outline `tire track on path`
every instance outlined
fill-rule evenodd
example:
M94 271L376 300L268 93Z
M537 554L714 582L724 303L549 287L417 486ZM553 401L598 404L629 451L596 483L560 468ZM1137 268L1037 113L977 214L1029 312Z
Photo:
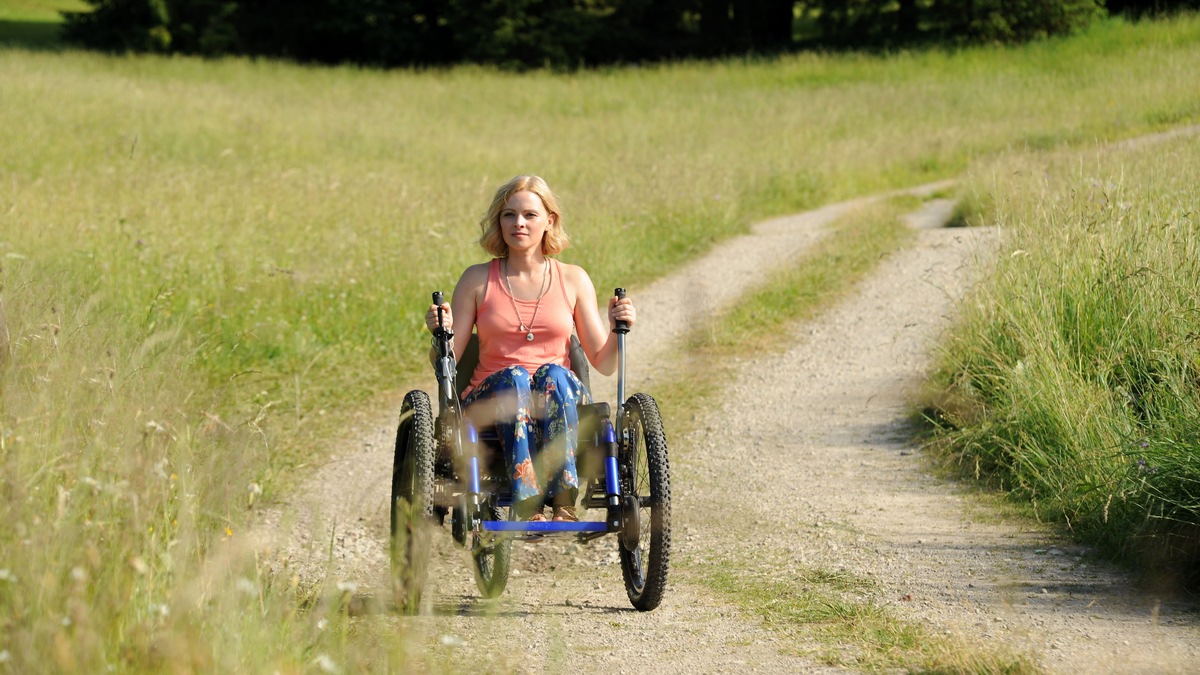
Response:
M832 570L873 579L878 587L870 600L937 632L960 637L964 644L1028 654L1053 673L1193 673L1200 660L1200 630L1194 605L1143 593L1125 572L1099 561L1055 530L993 508L961 486L933 477L911 442L910 402L923 381L931 352L972 278L976 260L990 257L996 233L981 229L922 229L917 245L893 256L845 303L803 328L803 336L783 354L745 362L720 418L729 422L704 428L695 442L704 444L709 484L716 487L721 476L738 475L752 500L727 499L714 490L694 509L735 513L751 547L774 551L794 568ZM705 528L708 548L723 545Z

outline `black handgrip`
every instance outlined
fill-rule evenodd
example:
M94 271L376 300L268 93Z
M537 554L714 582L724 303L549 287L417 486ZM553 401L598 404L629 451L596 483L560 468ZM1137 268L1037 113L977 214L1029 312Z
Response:
M442 306L444 302L444 294L440 291L435 291L432 295L433 304L438 307L438 326L443 328L443 311Z
M630 329L628 323L620 320L616 322L613 332L621 334L627 334ZM617 288L614 290L614 294L619 300L626 298L626 290L623 288Z

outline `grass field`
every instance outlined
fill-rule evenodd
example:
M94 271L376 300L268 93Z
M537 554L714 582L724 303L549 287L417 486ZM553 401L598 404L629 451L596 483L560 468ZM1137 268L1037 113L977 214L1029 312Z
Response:
M63 11L72 12L88 11L89 6L81 0L6 0L0 3L0 48L6 45L32 49L60 49L59 34Z
M975 162L1016 149L1092 143L1200 119L1200 98L1191 82L1200 68L1200 19L1156 23L1105 22L1082 36L1019 47L897 54L889 57L798 55L775 60L690 63L573 74L504 74L474 67L428 72L306 68L266 61L107 56L49 49L0 48L0 370L0 459L5 472L0 548L10 553L0 565L0 651L16 671L51 662L66 670L157 670L169 663L199 669L298 670L326 658L350 671L404 659L403 646L351 627L343 613L300 609L335 588L302 588L261 574L243 533L251 507L289 488L344 429L348 415L379 394L427 375L421 311L433 289L448 290L464 265L481 260L474 226L495 186L518 172L540 172L561 193L575 245L562 257L588 267L598 288L638 287L763 218L845 197L956 175ZM46 21L48 3L0 3L0 20Z
M973 219L1000 224L1008 234L993 276L968 303L962 325L948 342L939 376L938 418L948 426L937 443L948 461L1031 505L1037 517L1067 524L1081 539L1138 566L1157 582L1200 583L1200 464L1195 451L1200 442L1200 295L1200 243L1198 237L1200 142L1194 137L1136 149L1107 148L1012 156L988 163L972 171L967 190L982 207Z

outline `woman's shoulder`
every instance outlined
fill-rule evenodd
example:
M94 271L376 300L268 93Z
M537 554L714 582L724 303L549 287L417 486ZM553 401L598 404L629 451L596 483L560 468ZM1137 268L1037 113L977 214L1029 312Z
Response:
M466 268L462 274L459 280L456 288L472 291L478 296L486 287L488 283L490 262L472 265Z
M575 285L582 283L591 284L590 278L585 270L580 266L558 261L564 281L570 284Z
M474 264L465 269L461 277L462 281L474 284L482 283L486 283L492 261L482 263Z

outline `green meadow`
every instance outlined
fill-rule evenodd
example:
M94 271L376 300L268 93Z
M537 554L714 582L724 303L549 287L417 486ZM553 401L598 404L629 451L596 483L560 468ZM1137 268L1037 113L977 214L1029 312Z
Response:
M1065 523L1077 537L1137 566L1153 585L1196 584L1200 556L1200 346L1200 139L1194 136L1141 147L1089 149L1009 156L976 167L965 181L966 202L976 206L966 220L998 224L1007 233L990 277L965 304L961 323L946 342L936 382L935 417L944 427L935 444L948 464L1001 489L1030 507L1037 518Z
M306 68L279 62L100 55L56 48L51 33L30 39L27 27L53 23L56 4L0 2L0 138L0 458L5 476L0 512L0 657L10 669L293 672L328 664L351 671L420 663L424 656L367 619L350 619L331 602L338 579L316 588L261 570L245 531L255 508L294 487L343 435L351 415L429 377L422 315L432 290L449 290L464 266L482 260L477 224L495 187L516 173L541 173L562 197L573 245L562 258L588 267L598 288L639 287L748 228L755 220L848 197L960 175L972 167L980 212L1035 220L1049 213L997 164L1025 151L1034 158L1200 120L1200 17L1134 24L1107 20L1079 36L1018 47L903 53L887 56L802 54L770 60L734 60L580 72L514 74L469 67L430 71ZM1097 180L1128 184L1132 156L1114 158ZM1180 177L1160 194L1188 193ZM1138 167L1162 161L1151 149Z

